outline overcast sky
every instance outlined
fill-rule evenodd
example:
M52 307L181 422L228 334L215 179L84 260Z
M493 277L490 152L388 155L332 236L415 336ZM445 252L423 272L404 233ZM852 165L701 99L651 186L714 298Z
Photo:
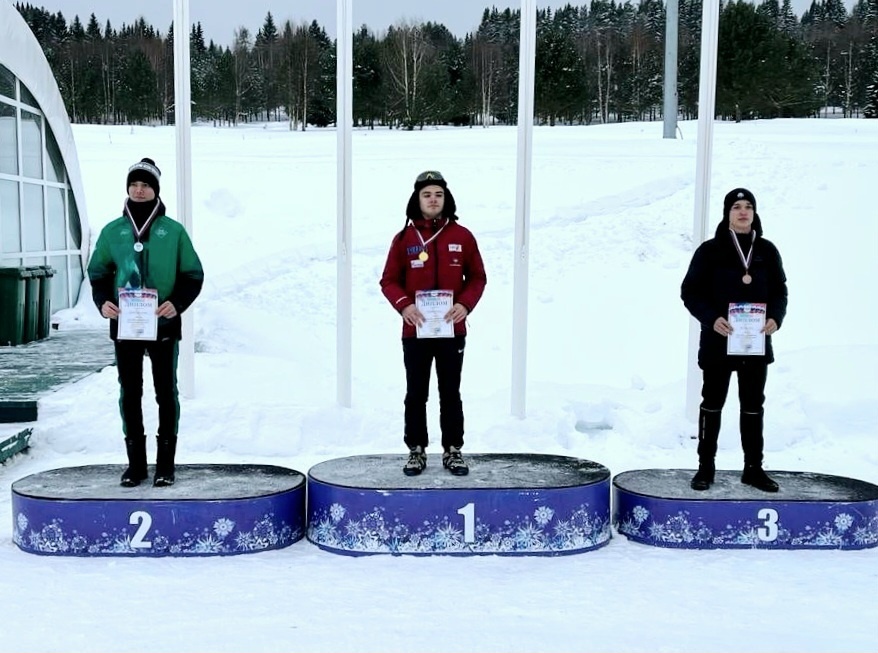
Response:
M254 36L263 23L266 15L270 10L279 29L288 18L295 23L316 20L327 30L331 37L335 37L336 3L332 0L190 0L190 17L192 23L201 22L206 38L222 45L231 45L234 30L242 26L247 27ZM365 23L376 33L403 19L430 21L442 23L456 36L461 37L478 27L484 8L492 6L519 8L520 2L484 2L480 0L445 0L438 2L423 0L353 0L353 23L355 28ZM136 3L117 0L31 0L33 6L42 6L52 13L61 11L69 22L78 14L81 21L86 23L91 13L95 14L103 28L108 18L116 29L123 23L131 24L141 15L164 34L173 20L173 0L154 0ZM810 7L811 0L792 0L793 9L799 17ZM539 0L537 7L563 7L566 1ZM575 6L588 4L587 0L569 2ZM845 5L850 9L854 0L845 0Z

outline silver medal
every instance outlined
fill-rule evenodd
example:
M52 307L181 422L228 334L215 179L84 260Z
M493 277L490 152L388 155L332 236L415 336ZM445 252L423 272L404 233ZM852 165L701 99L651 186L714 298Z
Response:
M144 247L144 245L140 242L136 242L133 247L134 251L139 253L143 251Z

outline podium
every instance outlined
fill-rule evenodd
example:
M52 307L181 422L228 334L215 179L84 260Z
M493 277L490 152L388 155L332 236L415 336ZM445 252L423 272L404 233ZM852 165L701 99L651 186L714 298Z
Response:
M137 488L122 488L118 482L125 467L118 465L96 465L55 469L27 476L12 484L13 541L23 551L36 554L63 556L206 556L242 554L283 548L303 538L305 530L305 476L295 470L265 465L226 465L195 464L176 466L176 485L155 489L150 478Z
M740 482L740 471L717 470L714 484L708 491L694 491L688 486L695 470L667 469L629 470L613 478L614 523L619 533L633 541L654 546L699 549L864 549L878 546L878 486L861 480L809 472L769 471L770 476L780 484L779 493L765 493Z
M429 455L426 469L420 476L408 477L401 472L407 457L389 454L346 457L327 461L311 467L308 476L308 540L327 551L349 555L386 554L436 555L559 555L590 551L610 542L610 472L606 467L591 461L569 457L533 454L468 454L469 476L455 477L442 467L440 454Z

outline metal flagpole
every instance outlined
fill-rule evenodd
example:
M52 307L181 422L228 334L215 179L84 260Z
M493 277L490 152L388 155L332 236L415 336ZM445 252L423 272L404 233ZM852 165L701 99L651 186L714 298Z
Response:
M514 416L524 418L526 413L527 314L528 310L529 242L531 191L532 140L533 128L535 60L536 26L536 0L521 0L521 11L519 70L518 151L516 189L516 210L514 256L514 286L513 309L511 411Z
M663 139L672 139L676 138L678 106L677 79L678 65L678 0L668 0L666 11L666 25L664 79Z
M352 170L351 157L352 135L352 0L337 0L337 7L337 172L337 371L337 402L344 407L351 407L352 401L352 242L351 208L352 196Z
M176 166L177 202L176 213L189 235L194 241L192 218L191 118L190 47L189 0L174 0L174 75L175 87L174 106L176 145ZM194 329L193 312L191 308L182 315L182 329L183 337L180 348L180 386L182 394L187 397L193 397L195 393L194 350Z
M699 82L699 108L696 171L696 183L693 240L696 247L707 238L707 214L709 205L713 140L713 126L715 114L716 77L718 41L719 0L704 0L702 16L701 62ZM686 416L693 421L697 420L698 410L700 403L701 375L697 365L697 354L700 331L700 324L693 317L690 321Z

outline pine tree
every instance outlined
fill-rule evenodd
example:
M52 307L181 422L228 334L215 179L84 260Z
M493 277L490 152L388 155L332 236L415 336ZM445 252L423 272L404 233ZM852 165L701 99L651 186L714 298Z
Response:
M273 113L276 119L279 102L277 89L278 81L279 42L278 33L272 14L268 11L263 25L257 34L254 50L259 71L261 75L260 90L260 107L265 109L268 119L270 119Z
M376 123L384 120L386 113L383 85L383 70L381 64L380 45L373 34L364 25L354 33L352 45L353 55L353 78L352 82L353 100L353 124L367 126L372 130Z
M308 119L310 123L318 127L325 127L336 122L336 52L334 44L329 38L324 28L315 20L310 23L308 30L309 37L316 46L317 62L317 67L313 76L314 85L309 90L310 95L309 100L310 109Z
M800 35L801 31L798 20L792 10L791 0L783 0L779 20L778 28L782 33L788 37L796 37Z
M211 117L210 113L206 111L207 87L209 73L208 68L210 64L207 53L207 48L205 44L203 31L200 21L192 26L190 33L190 84L192 104L192 114L193 120Z
M878 118L878 0L870 0L869 7L866 17L865 26L871 34L869 42L865 49L862 66L864 79L866 80L863 105L863 113L864 117L872 119Z
M154 105L156 84L156 76L148 58L142 49L134 49L123 63L121 73L121 83L118 94L118 102L120 109L127 118L128 122L141 124L155 117Z
M717 75L717 113L722 116L739 118L803 116L814 110L817 104L814 92L815 78L813 63L807 52L796 40L788 38L774 28L770 17L745 2L731 2L722 10L719 25L719 45Z
M535 84L535 108L537 117L551 125L571 122L578 115L586 95L586 72L584 63L577 52L574 36L578 10L568 5L552 14L551 10L538 10L537 25Z

